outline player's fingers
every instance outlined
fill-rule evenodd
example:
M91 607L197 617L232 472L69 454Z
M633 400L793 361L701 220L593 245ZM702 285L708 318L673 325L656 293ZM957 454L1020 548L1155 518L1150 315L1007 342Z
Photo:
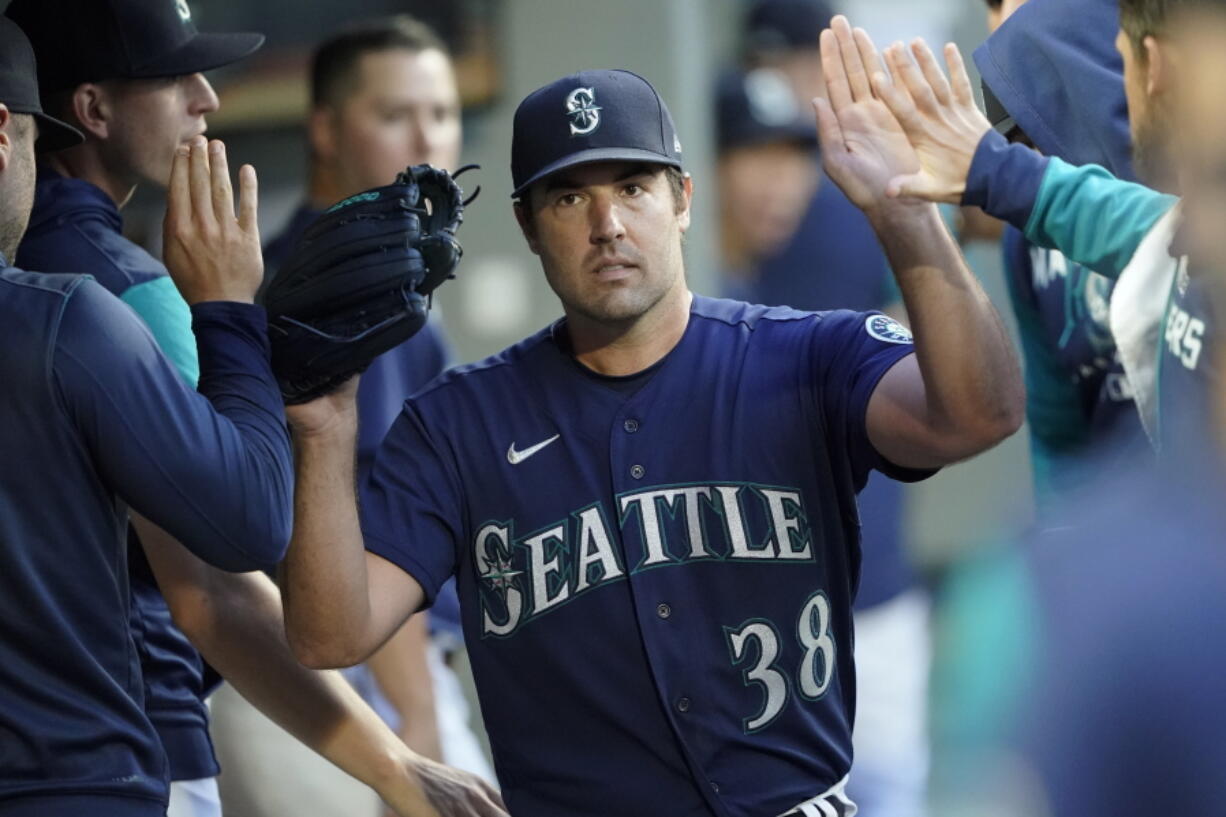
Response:
M907 134L909 138L918 134L923 126L923 122L916 109L913 102L902 86L896 83L891 83L884 72L878 70L871 78L874 94L883 101Z
M896 80L901 82L908 92L917 109L924 114L935 115L938 109L936 99L927 81L906 50L900 42L888 49L887 57L892 72Z
M921 38L916 38L911 45L911 49L917 63L938 102L944 106L950 106L952 99L952 94L950 85L926 42Z
M210 168L213 212L220 225L230 225L235 219L233 192L229 172L226 152L224 144L216 139L209 143L210 159Z
M171 174L167 192L166 225L178 228L186 219L190 218L191 203L190 198L189 165L190 148L186 145L180 145L176 149L172 163Z
M972 86L961 54L957 46L953 43L947 43L944 48L944 55L948 69L953 93L955 101L961 106L974 105L974 98Z
M858 27L853 30L853 38L863 66L870 83L870 91L873 90L873 76L883 70L883 62L871 38L864 29Z
M827 94L834 111L840 111L853 102L841 56L837 39L832 29L826 29L821 32L819 39L823 77L827 87Z
M836 15L832 20L831 26L836 38L853 101L863 101L871 98L871 89L866 70L855 41L854 35L847 18L842 15Z
M210 224L214 222L209 165L206 140L201 136L191 142L191 153L189 161L189 177L192 220L199 224Z
M248 164L241 167L239 173L239 207L238 220L240 228L246 232L258 235L258 223L257 219L258 207L258 183L256 171L253 166Z
M817 127L820 145L823 156L829 157L844 152L846 148L841 127L836 114L832 107L830 102L825 99L818 97L813 100L817 121Z

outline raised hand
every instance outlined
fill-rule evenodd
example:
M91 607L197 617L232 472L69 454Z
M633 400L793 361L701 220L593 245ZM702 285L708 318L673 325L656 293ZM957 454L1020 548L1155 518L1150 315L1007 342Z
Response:
M911 44L912 60L901 42L886 48L885 58L894 79L892 84L883 72L875 72L871 79L873 90L885 103L902 128L919 158L919 171L900 173L888 182L887 190L890 197L914 197L937 202L960 203L974 154L990 124L976 106L967 72L957 47L951 43L945 46L944 54L950 77L947 81L930 49L921 38Z
M219 141L207 142L199 136L188 146L182 146L176 151L168 191L168 204L164 222L164 260L172 278L188 304L210 301L231 301L252 303L263 276L263 263L257 223L257 183L255 171L250 165L243 165L239 175L239 210L236 217L233 195L224 145Z
M862 29L852 30L846 18L838 14L820 37L822 65L829 99L814 99L825 170L857 206L869 213L894 204L887 195L887 185L891 179L916 173L921 169L920 160L899 123L884 103L874 95L869 74L882 73L880 58L870 38Z

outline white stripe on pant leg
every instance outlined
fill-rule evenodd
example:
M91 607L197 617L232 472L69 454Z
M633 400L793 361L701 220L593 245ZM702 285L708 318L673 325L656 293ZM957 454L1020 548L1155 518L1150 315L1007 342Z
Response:
M170 793L167 813L168 817L222 817L221 803L217 781L215 777L194 780L173 781L170 786Z

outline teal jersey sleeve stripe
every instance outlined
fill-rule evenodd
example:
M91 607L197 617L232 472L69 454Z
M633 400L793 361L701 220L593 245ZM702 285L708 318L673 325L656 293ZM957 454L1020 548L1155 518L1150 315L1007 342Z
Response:
M1073 166L1052 156L1039 188L1038 197L1024 231L1029 240L1046 248L1058 250L1068 258L1110 278L1116 279L1131 259L1141 241L1154 225L1177 201L1176 197L1160 193L1142 185L1120 180L1098 165Z
M190 309L183 299L169 276L162 276L134 286L125 291L120 298L133 309L149 328L163 354L169 359L192 389L196 388L199 375L199 367L195 337L192 331L192 318Z

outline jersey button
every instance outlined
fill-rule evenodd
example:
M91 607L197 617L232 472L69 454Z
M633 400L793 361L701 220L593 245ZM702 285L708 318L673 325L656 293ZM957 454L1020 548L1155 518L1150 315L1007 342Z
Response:
M714 792L718 794L720 792L720 788L717 782L712 782L711 787L713 791Z
M631 467L630 472L631 476L635 479L642 479L645 475L645 469L640 465L636 464Z
M639 428L639 422L634 419L626 419L623 425L625 431L629 433L635 433Z
M676 706L677 710L683 713L689 712L691 702L688 697L682 697L677 701Z
M666 603L660 603L657 608L657 613L660 618L665 619L669 618L671 615L671 607Z

